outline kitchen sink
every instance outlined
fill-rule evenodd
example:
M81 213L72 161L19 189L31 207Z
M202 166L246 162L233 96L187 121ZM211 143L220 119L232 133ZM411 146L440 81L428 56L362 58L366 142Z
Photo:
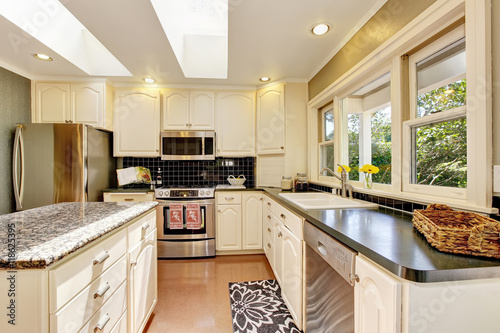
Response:
M357 208L378 208L377 204L365 201L355 199L343 198L341 196L325 193L320 193L309 192L305 193L280 193L279 196L296 205L306 210L323 209L337 209L346 208L350 209Z

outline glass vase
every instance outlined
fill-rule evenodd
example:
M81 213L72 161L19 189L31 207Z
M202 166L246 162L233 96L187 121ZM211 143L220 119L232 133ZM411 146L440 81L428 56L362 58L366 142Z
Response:
M366 173L368 174L365 174L364 184L364 188L371 189L373 188L372 174L370 173Z

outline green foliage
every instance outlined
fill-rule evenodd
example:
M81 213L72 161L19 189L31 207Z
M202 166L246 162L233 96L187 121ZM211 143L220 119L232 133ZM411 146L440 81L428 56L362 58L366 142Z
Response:
M413 183L421 184L465 188L467 187L467 132L466 119L463 118L420 127L415 129L415 142L416 178ZM466 101L466 83L465 79L432 91L418 97L418 115L425 115L465 105Z

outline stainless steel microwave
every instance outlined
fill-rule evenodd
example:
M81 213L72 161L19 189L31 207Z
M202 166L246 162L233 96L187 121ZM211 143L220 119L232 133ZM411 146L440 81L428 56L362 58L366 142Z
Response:
M215 160L215 132L211 131L168 131L166 132L161 132L161 160Z

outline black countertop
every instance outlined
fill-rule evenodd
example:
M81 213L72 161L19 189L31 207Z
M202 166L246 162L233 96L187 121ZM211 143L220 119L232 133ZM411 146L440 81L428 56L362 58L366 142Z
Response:
M349 247L367 257L401 278L417 282L434 282L464 280L500 277L500 260L487 258L443 253L438 251L429 245L424 237L412 227L412 214L381 207L377 209L344 209L322 210L304 210L279 196L281 189L265 188L265 193L293 212L303 217L309 222Z

